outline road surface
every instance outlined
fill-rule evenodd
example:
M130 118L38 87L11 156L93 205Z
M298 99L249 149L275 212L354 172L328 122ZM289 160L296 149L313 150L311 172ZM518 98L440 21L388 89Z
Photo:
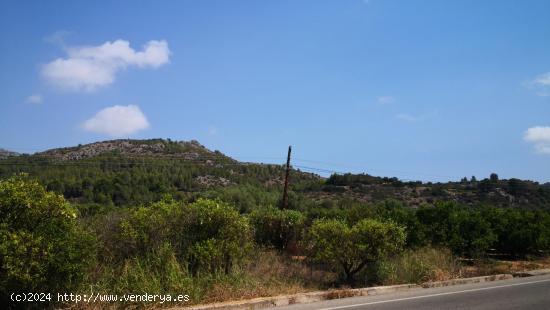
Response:
M482 310L506 310L513 309L550 310L550 275L538 276L512 279L508 280L453 286L440 288L420 289L413 289L408 291L375 296L358 297L281 307L277 310L391 310L401 309L432 310L449 309L456 310L465 309Z

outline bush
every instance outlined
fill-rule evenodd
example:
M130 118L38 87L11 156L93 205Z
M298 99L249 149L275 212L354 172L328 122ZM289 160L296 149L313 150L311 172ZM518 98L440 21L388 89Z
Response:
M0 289L2 301L7 301L7 294L14 292L65 292L78 286L83 278L94 257L94 239L79 227L76 219L77 215L76 210L68 204L62 196L48 191L36 181L22 175L0 181Z
M405 241L405 237L404 228L390 222L386 223L371 219L365 219L350 227L344 221L331 219L333 220L316 220L308 232L307 241L309 258L314 262L340 267L348 284L353 284L354 280L354 275L360 271L368 264L372 264L379 260L395 254L401 250Z
M287 209L283 210L273 207L267 207L253 211L250 215L250 221L254 228L255 235L255 239L259 244L272 246L278 249L285 249L290 241L295 241L297 240L305 222L305 217L301 212Z
M174 248L175 253L181 257L186 249L182 248L181 241L186 222L187 210L186 206L171 199L164 199L164 200L154 203L147 207L139 207L132 210L128 213L115 220L114 233L104 228L99 232L106 247L107 256L111 256L118 262L130 257L144 256L150 252L156 250L166 242Z
M180 263L188 270L195 275L201 272L212 273L220 271L228 273L234 265L239 265L248 254L252 244L251 235L252 231L247 218L241 215L228 204L216 200L199 199L195 202L187 205L170 199L166 199L146 207L140 207L121 217L115 225L115 233L106 231L102 239L108 242L104 251L113 254L116 263L130 257L145 257L152 251L157 250L166 243L170 246Z
M246 258L252 245L251 240L252 232L247 218L241 215L229 205L223 202L203 199L199 199L194 203L189 206L187 217L188 217L187 225L184 225L183 237L183 247L189 249L188 257L189 265L193 273L197 273L201 271L210 272L214 272L222 270L228 274L233 265L238 265Z

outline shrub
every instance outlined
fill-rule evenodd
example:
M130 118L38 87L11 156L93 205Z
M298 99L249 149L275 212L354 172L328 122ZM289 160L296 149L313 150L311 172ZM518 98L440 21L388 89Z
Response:
M183 241L183 249L188 248L189 250L187 257L191 271L195 274L202 271L207 272L216 272L222 270L228 274L233 265L237 265L243 262L252 246L251 239L251 229L247 218L241 215L229 205L223 202L204 199L199 199L188 207L187 222L184 228L182 237Z
M93 261L94 255L93 249L94 239L79 227L76 219L77 215L76 210L68 204L62 196L48 191L36 181L22 175L0 181L0 290L1 298L6 302L7 294L14 292L60 292L67 291L78 286L83 278L86 271Z
M106 253L114 253L115 261L119 262L129 257L144 257L166 243L170 246L181 264L195 275L201 272L216 272L221 271L228 273L234 265L240 264L247 255L252 244L251 239L251 229L247 218L241 215L229 205L219 201L204 199L199 199L191 204L185 204L169 199L165 199L149 206L136 208L126 215L121 217L116 224L114 236L105 236L101 239L110 241L105 250Z
M254 228L255 240L260 244L273 246L278 249L285 249L290 241L298 239L304 224L305 218L301 212L287 209L283 210L273 207L267 207L253 211L249 217Z
M402 249L405 241L405 237L404 228L390 222L382 222L372 219L366 219L359 222L350 228L343 220L317 220L309 230L307 240L309 256L311 261L330 265L341 269L348 284L353 284L354 280L354 275L363 269L367 264L371 264L379 260L397 253Z
M113 255L116 261L120 261L128 257L142 256L157 249L166 242L170 244L174 249L175 253L181 256L184 249L180 247L183 232L186 222L187 210L185 206L171 199L164 199L164 200L154 203L146 207L139 207L120 217L117 221L113 238L107 234L110 232L104 230L99 233L105 237L102 238L109 250Z

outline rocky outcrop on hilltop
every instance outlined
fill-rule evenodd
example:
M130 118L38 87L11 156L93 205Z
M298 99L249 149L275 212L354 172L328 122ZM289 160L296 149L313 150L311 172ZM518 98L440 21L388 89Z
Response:
M126 156L138 155L141 156L168 156L191 160L214 156L225 157L222 153L211 151L195 140L189 141L176 141L159 139L141 140L135 140L121 139L119 140L112 140L97 142L89 144L66 148L58 148L39 153L37 155L52 157L58 160L78 160L98 156L104 154L118 154Z

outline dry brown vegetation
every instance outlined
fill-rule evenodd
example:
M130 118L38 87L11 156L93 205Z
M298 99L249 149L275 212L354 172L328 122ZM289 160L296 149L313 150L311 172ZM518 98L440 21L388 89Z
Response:
M511 274L524 272L532 270L550 268L550 256L545 258L535 258L528 260L479 260L462 267L461 270L463 277L469 277L489 275L496 274L511 273Z

